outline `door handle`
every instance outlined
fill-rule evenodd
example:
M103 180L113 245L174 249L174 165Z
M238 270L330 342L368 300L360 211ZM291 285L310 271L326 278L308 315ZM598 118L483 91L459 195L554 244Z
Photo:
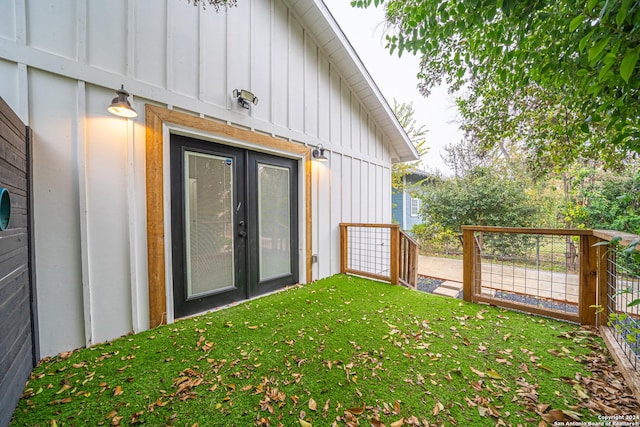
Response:
M239 237L246 237L247 233L244 231L239 231L238 234Z

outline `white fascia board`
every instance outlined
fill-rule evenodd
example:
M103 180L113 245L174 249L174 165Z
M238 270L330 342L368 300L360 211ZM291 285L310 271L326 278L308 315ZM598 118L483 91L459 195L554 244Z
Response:
M322 0L292 0L287 2L302 21L306 28L313 31L313 37L336 65L352 88L358 88L358 95L390 142L393 153L394 162L406 162L420 159L418 153L405 131L398 121L391 108L351 44L331 13ZM315 7L323 16L324 20L318 20L316 15L309 10L309 4ZM361 83L364 79L367 87L362 88ZM305 21L312 17L309 22Z

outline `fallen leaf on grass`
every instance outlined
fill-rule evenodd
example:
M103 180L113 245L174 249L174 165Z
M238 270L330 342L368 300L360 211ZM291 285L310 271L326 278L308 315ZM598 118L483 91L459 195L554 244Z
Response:
M485 377L485 373L478 370L471 366L469 366L470 370L480 377L480 378L484 378Z
M440 401L436 401L436 403L432 411L433 416L437 416L440 412L440 411L444 410L444 406Z
M60 394L67 390L71 388L71 386L67 384L64 384L61 389L56 392L55 395Z
M299 419L299 422L302 427L312 427L312 424L302 419Z
M317 409L317 405L316 401L312 398L310 398L308 405L309 409L313 411L316 411Z
M116 387L113 394L115 396L122 395L123 393L122 387L120 386L116 386Z
M493 379L502 379L503 377L496 371L492 369L489 369L486 373L487 376Z
M360 415L364 412L365 408L364 404L363 407L356 407L347 409L347 411L354 415Z
M332 400L328 399L327 400L324 404L324 406L322 409L322 418L327 418L327 416L329 413L329 403Z
M562 410L557 409L553 409L548 412L549 413L541 414L541 416L545 422L552 424L557 421L563 421L564 419L564 414Z

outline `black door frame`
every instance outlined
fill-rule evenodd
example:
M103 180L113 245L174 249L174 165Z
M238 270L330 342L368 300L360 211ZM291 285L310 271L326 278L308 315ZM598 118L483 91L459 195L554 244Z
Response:
M175 134L171 134L170 145L171 228L173 283L173 297L174 319L202 312L231 303L274 291L288 285L297 283L299 279L298 229L298 160L292 159L216 142L212 142ZM186 298L186 254L184 237L186 232L185 216L184 177L184 155L185 151L222 156L231 158L234 168L233 204L236 208L233 213L234 261L235 289L223 291L189 299ZM290 242L291 274L259 282L258 208L257 204L258 168L259 163L290 169L290 214L291 238Z
M290 251L291 274L277 277L260 282L259 277L259 249L258 208L257 203L250 204L247 217L248 231L248 258L249 266L248 297L252 297L277 290L287 285L297 283L299 279L299 264L298 243L299 239L298 226L298 162L295 160L264 153L257 152L249 150L247 164L247 200L256 201L258 197L258 168L260 163L289 169L290 187L289 191L290 201L289 211L290 219L290 239L289 243Z

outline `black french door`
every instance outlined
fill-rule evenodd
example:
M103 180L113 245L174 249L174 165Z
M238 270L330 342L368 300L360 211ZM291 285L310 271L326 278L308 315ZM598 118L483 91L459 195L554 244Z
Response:
M298 204L297 161L272 155L172 134L170 151L171 173L171 213L174 316L178 318L272 291L298 282Z

